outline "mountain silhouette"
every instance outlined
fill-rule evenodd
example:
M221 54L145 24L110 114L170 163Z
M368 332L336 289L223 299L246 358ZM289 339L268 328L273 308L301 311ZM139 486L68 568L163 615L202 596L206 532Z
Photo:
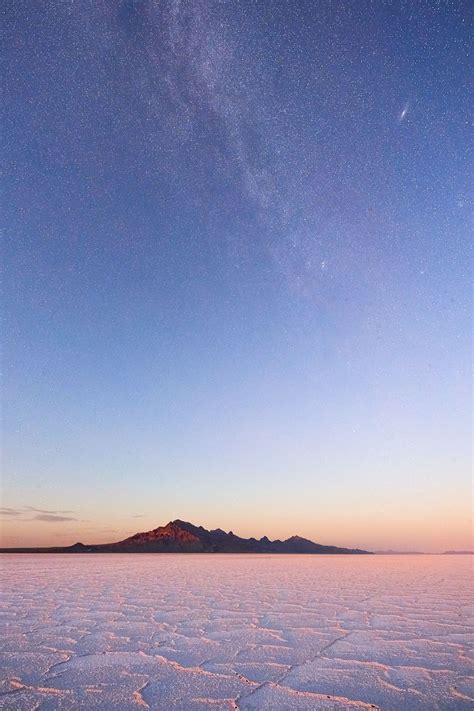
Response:
M178 519L146 532L139 532L130 537L118 542L107 544L89 544L77 543L69 547L0 549L0 552L40 552L85 553L103 552L118 553L262 553L329 554L367 554L369 551L317 544L299 536L293 536L284 541L278 540L271 541L265 536L259 539L239 537L231 531L227 533L219 528L210 531L202 527Z

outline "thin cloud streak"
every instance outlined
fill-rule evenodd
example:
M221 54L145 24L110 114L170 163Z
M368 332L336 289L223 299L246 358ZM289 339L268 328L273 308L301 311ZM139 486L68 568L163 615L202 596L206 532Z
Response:
M24 508L25 510L34 512L42 514L48 514L55 515L70 514L75 512L71 510L47 510L39 508L29 506L25 506Z
M65 515L75 513L71 510L47 510L30 506L25 506L20 509L8 507L0 507L0 517L4 517L13 518L20 522L36 521L51 522L78 521L76 517ZM37 515L32 516L33 513Z
M0 515L16 517L14 516L20 516L23 512L19 510L6 507L1 507L0 510Z
M76 521L77 519L73 517L64 516L49 514L39 514L29 520L32 520L46 522L57 522Z

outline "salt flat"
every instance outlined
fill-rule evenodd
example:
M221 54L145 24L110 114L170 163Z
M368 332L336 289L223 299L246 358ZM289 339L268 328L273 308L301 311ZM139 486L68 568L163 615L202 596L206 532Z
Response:
M112 710L215 711L381 709L389 711L473 708L474 692L473 667L472 560L470 556L356 556L152 555L5 555L1 557L2 588L0 650L1 679L0 710Z

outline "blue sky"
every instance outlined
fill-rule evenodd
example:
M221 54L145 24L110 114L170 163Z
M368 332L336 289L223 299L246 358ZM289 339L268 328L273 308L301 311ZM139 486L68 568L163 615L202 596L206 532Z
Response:
M4 4L6 59L5 300L3 505L4 543L103 541L178 517L251 535L306 535L321 542L372 547L441 549L470 545L470 266L468 190L468 3L270 2L126 2L36 3L24 1Z

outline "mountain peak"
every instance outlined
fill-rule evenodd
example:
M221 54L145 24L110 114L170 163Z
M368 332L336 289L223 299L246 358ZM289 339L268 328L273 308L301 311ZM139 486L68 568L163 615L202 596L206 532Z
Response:
M303 541L308 542L308 539L306 539L302 537L297 535L294 535L287 539L286 538L286 542L298 542Z

